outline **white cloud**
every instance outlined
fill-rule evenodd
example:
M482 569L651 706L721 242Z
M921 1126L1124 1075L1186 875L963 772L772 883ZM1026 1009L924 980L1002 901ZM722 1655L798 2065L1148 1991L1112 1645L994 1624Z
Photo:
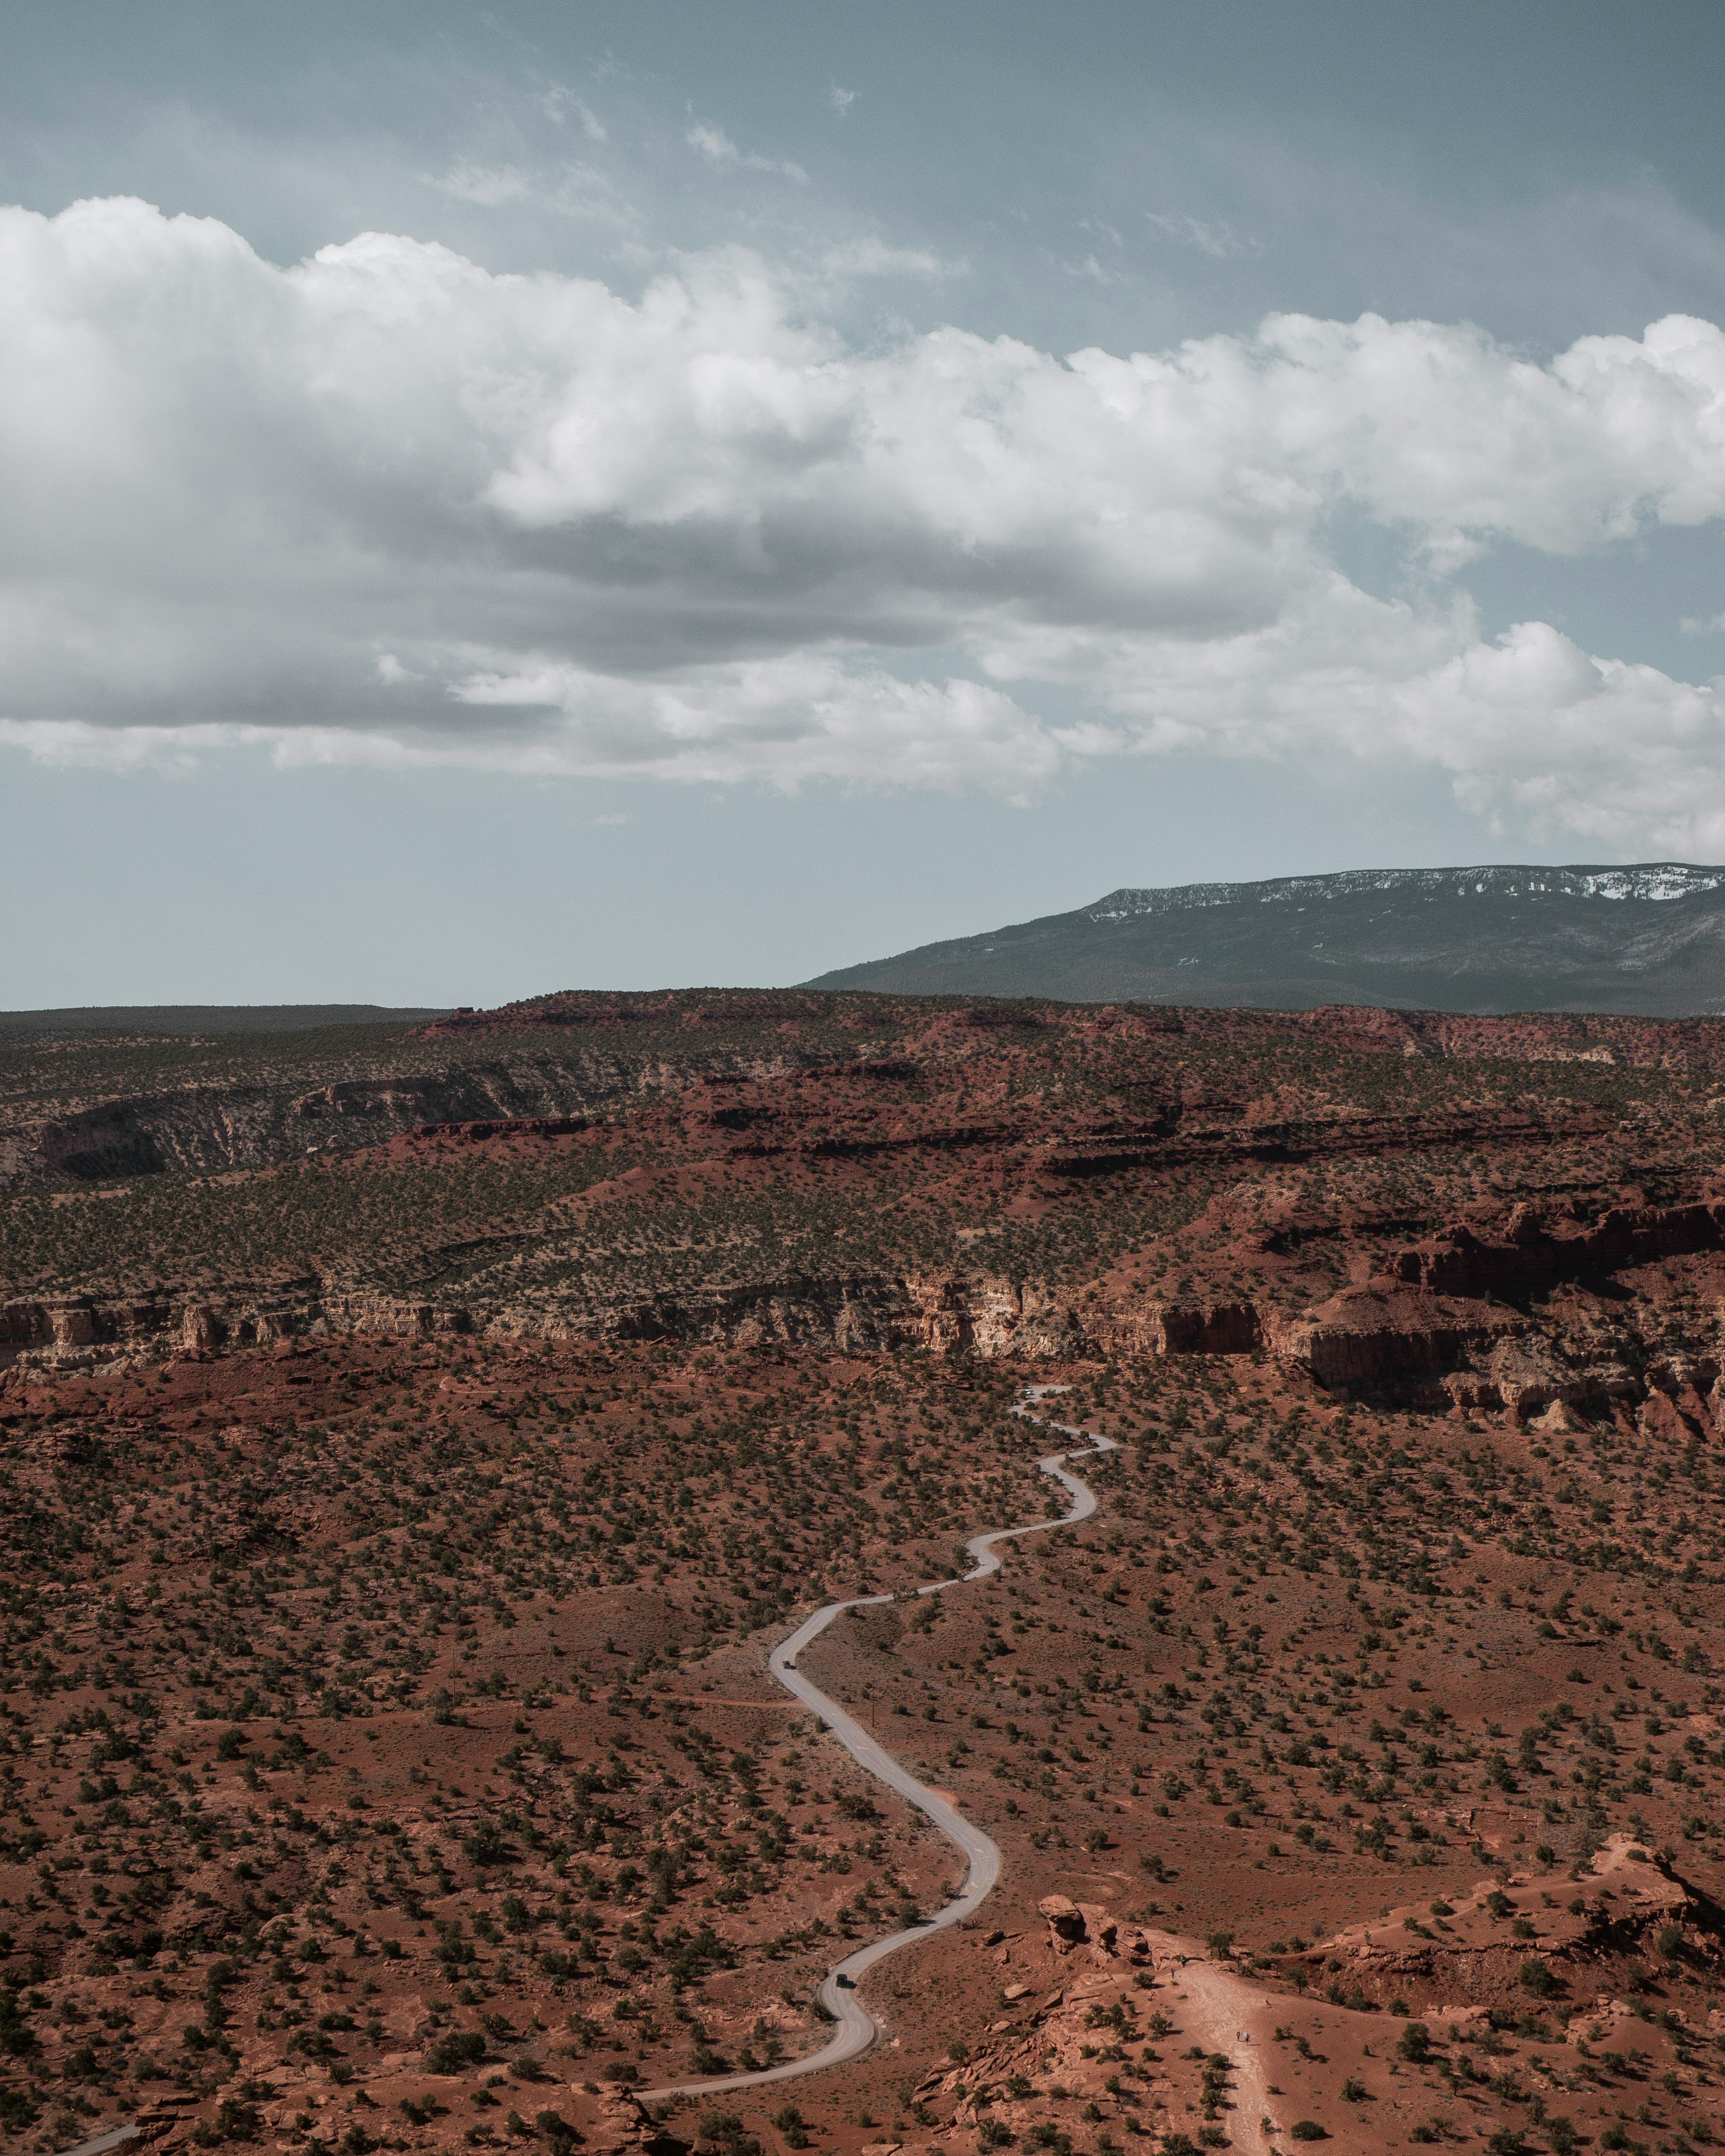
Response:
M861 668L817 654L691 668L675 682L623 681L567 663L470 678L455 692L465 704L513 711L557 711L563 720L552 747L535 741L531 767L619 776L643 773L691 780L756 778L784 788L835 773L875 784L942 790L978 786L1018 798L1055 774L1063 760L1058 747L1031 716L998 689L966 679L905 681L877 667Z
M1236 234L1224 221L1201 219L1183 213L1145 211L1145 220L1157 234L1178 244L1194 248L1219 261L1263 252L1261 244L1255 239Z
M791 162L769 159L757 153L743 151L721 128L698 122L689 128L685 141L717 167L780 175L798 184L807 184L808 174L803 167Z
M327 725L137 725L105 729L80 721L0 721L0 744L22 749L42 764L121 768L185 767L208 750L261 748L282 768L341 766L384 769L477 768L521 776L650 777L687 782L758 782L790 792L806 782L837 778L876 787L955 793L981 789L1025 803L1066 761L1059 743L1004 692L968 679L904 681L883 670L800 655L749 663L685 668L668 681L624 680L566 663L539 664L511 675L478 673L454 687L459 703L495 716L483 731L352 729Z
M619 196L608 176L592 164L565 162L531 172L513 166L488 166L461 160L441 174L420 175L423 183L449 197L488 209L521 204L563 217L595 220L629 228L638 222L634 211Z
M588 140L597 143L608 140L608 130L584 99L565 85L553 84L547 86L538 100L541 109L555 124L564 125L573 119Z
M1073 759L1196 747L1242 756L1353 757L1440 768L1476 813L1622 853L1725 852L1725 690L1588 653L1543 623L1486 638L1449 572L1504 539L1560 554L1605 547L1656 522L1695 524L1725 515L1725 335L1710 323L1671 316L1643 336L1586 338L1543 366L1456 326L1271 317L1258 332L1125 357L1086 350L1066 360L952 327L854 352L810 312L827 269L799 283L742 253L692 258L631 301L588 279L490 274L443 249L375 233L277 270L221 224L110 200L52 218L0 211L0 741L43 759L128 766L251 746L287 762L436 765L794 786L819 779L1030 796ZM1422 567L1416 593L1389 603L1351 584L1327 550L1338 507L1396 528Z
M850 107L855 102L858 93L834 84L829 88L829 97L833 109L840 118L846 116Z
M532 192L532 184L525 174L514 167L488 167L465 160L458 162L442 175L424 175L426 184L451 197L484 207L500 207L522 198Z
M963 265L945 262L929 250L895 247L875 238L861 238L828 249L820 258L820 267L830 275L842 278L862 276L906 276L929 280L957 272Z

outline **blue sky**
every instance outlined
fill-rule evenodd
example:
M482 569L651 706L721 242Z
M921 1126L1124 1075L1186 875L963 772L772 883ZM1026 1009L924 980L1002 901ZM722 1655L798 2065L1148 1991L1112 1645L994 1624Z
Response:
M1712 104L1725 38L1715 8L1045 6L78 6L16 12L0 105L0 773L7 937L0 1004L324 999L480 1003L562 985L779 981L1142 884L1472 859L1724 859L1725 182Z

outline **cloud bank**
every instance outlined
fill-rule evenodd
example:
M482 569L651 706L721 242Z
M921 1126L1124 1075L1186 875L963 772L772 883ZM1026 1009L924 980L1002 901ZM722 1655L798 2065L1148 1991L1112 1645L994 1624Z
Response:
M122 199L80 203L57 217L0 211L0 738L44 757L117 763L259 742L281 759L798 784L821 779L1030 797L1076 759L1180 749L1435 765L1471 809L1622 853L1725 852L1725 682L1699 685L1588 652L1546 624L1485 639L1455 572L1501 542L1570 556L1725 513L1725 336L1710 322L1670 316L1635 337L1588 337L1540 366L1466 326L1288 317L1153 354L1048 353L951 328L853 351L811 316L810 291L737 252L695 258L632 300L578 277L491 275L440 247L372 233L283 270L224 226ZM1399 597L1372 596L1342 572L1332 535L1346 516L1388 527L1409 564Z

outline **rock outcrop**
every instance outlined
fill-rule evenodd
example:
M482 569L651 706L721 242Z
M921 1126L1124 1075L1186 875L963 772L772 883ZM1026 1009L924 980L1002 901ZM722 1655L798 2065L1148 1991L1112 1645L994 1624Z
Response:
M1050 1943L1055 1953L1066 1957L1081 1947L1088 1947L1091 1958L1105 1964L1117 1959L1123 1951L1142 1960L1149 1951L1142 1931L1132 1943L1123 1943L1118 1920L1101 1904L1076 1903L1063 1895L1045 1897L1037 1906L1049 1926Z
M223 1294L108 1300L83 1297L15 1300L0 1305L0 1369L47 1378L69 1369L157 1360L172 1355L201 1356L305 1337L354 1334L414 1338L469 1330L465 1310L371 1293L327 1291L315 1281L249 1290L243 1285Z

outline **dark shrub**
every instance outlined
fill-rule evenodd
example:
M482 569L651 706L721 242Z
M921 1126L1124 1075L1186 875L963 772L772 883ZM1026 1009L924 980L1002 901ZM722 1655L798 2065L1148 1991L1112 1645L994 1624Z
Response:
M13 2088L0 2088L0 2128L8 2133L19 2132L34 2124L39 2114L36 2106L23 2091Z
M463 1842L464 1853L470 1862L478 1866L503 1862L506 1855L506 1845L501 1831L495 1821L487 1820L481 1821Z
M427 2055L427 2070L436 2074L457 2075L483 2060L485 2051L485 2039L479 2030L449 2030L439 2038Z

